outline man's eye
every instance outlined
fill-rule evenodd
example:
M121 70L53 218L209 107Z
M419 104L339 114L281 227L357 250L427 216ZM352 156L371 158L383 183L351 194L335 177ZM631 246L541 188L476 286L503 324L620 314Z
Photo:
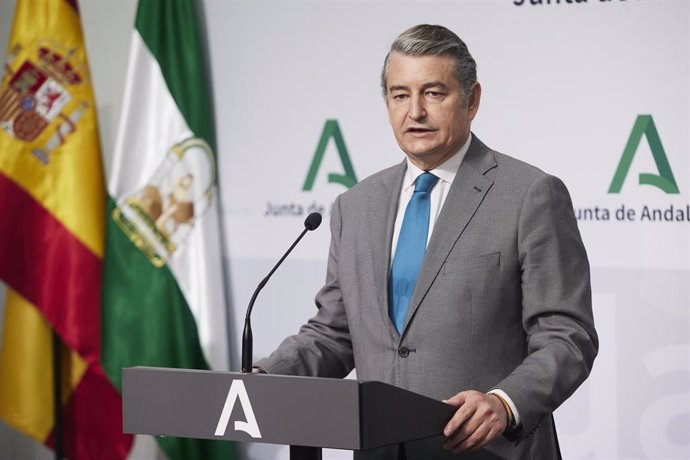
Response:
M408 96L405 94L395 94L392 96L394 100L403 100L407 98Z
M427 91L426 94L428 97L435 98L440 98L444 96L444 93L439 92L435 91Z

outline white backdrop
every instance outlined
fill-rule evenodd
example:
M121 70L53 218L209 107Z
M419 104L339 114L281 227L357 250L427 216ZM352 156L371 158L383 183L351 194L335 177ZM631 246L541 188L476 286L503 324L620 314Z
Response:
M358 180L402 159L387 122L379 87L380 67L388 46L399 32L416 23L442 23L464 38L478 63L478 76L485 92L473 130L489 146L522 159L562 178L570 189L593 270L594 310L602 346L589 381L555 414L565 459L690 459L690 217L669 222L641 220L643 209L682 210L690 203L689 124L690 3L685 0L590 0L583 2L525 0L385 1L251 1L205 0L215 98L223 214L231 296L234 369L239 367L239 338L245 308L253 290L301 230L306 213L313 204L326 208L345 187L328 181L328 174L344 174L337 147L330 140L312 190L302 189L326 121L336 119ZM312 299L324 279L329 236L327 224L307 236L260 295L253 320L256 358L267 354L316 311ZM108 157L118 116L134 1L81 1L98 102L104 151ZM639 173L659 174L652 150L643 136L620 193L607 193L636 120L641 115L651 115L680 193L670 195L653 186L639 184ZM248 459L288 458L285 451L257 443L249 448ZM623 206L636 212L635 220L616 220L616 210ZM2 24L12 8L7 0L0 0ZM345 453L332 451L325 458L350 458Z
M635 459L690 458L690 216L682 222L640 221L644 206L664 210L672 205L683 210L690 201L688 141L690 5L685 1L639 0L531 5L529 0L519 7L511 0L470 0L449 2L208 2L208 16L218 119L225 222L231 271L230 276L238 325L253 288L299 232L308 209L314 203L327 207L346 187L328 181L328 173L344 174L337 147L330 141L312 191L301 190L327 119L337 120L358 180L403 158L388 127L378 79L382 60L396 34L416 23L441 23L464 38L478 63L484 98L472 130L488 145L529 162L563 179L570 189L593 270L594 308L602 346L590 380L555 414L565 458ZM266 354L314 312L312 297L323 280L329 233L324 227L309 235L259 297L254 324L257 356ZM680 192L670 195L655 187L638 183L639 173L659 174L651 150L644 136L619 194L607 193L638 115L651 114ZM636 221L616 221L616 208L635 209ZM277 216L266 211L289 210Z

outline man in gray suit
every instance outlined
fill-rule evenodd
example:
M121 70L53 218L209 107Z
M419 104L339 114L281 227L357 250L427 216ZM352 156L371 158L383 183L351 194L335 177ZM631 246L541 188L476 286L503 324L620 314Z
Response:
M256 365L268 373L345 377L355 366L360 379L382 381L447 402L458 409L441 436L396 447L355 454L357 458L423 460L449 458L500 459L555 459L561 457L551 413L585 381L599 347L592 316L589 266L568 193L562 181L518 160L491 150L469 131L482 97L475 64L465 44L452 32L441 26L419 25L404 32L394 42L383 66L382 85L390 122L398 144L407 156L404 162L369 177L336 199L331 216L332 235L326 283L315 298L319 311L295 336L287 338L271 356Z

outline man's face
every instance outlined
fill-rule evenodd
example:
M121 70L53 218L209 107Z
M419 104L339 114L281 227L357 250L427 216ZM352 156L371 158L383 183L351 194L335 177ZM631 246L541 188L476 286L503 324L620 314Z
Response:
M469 103L466 99L460 83L456 80L453 70L453 59L449 56L410 56L392 52L389 58L388 65L386 102L388 111L388 117L398 144L416 166L424 170L433 169L454 154L465 142L469 136L470 124L476 114L479 104L481 89L478 83L474 85Z

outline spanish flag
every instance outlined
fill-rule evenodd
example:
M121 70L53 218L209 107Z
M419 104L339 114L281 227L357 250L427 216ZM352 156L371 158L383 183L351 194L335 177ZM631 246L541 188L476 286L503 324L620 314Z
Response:
M76 0L18 0L0 92L0 272L0 277L8 286L0 363L0 417L11 426L49 446L54 446L52 331L56 332L64 346L62 353L63 442L65 455L71 459L123 459L130 449L133 437L122 435L121 397L106 376L101 365L100 303L106 197L98 136L95 104Z

